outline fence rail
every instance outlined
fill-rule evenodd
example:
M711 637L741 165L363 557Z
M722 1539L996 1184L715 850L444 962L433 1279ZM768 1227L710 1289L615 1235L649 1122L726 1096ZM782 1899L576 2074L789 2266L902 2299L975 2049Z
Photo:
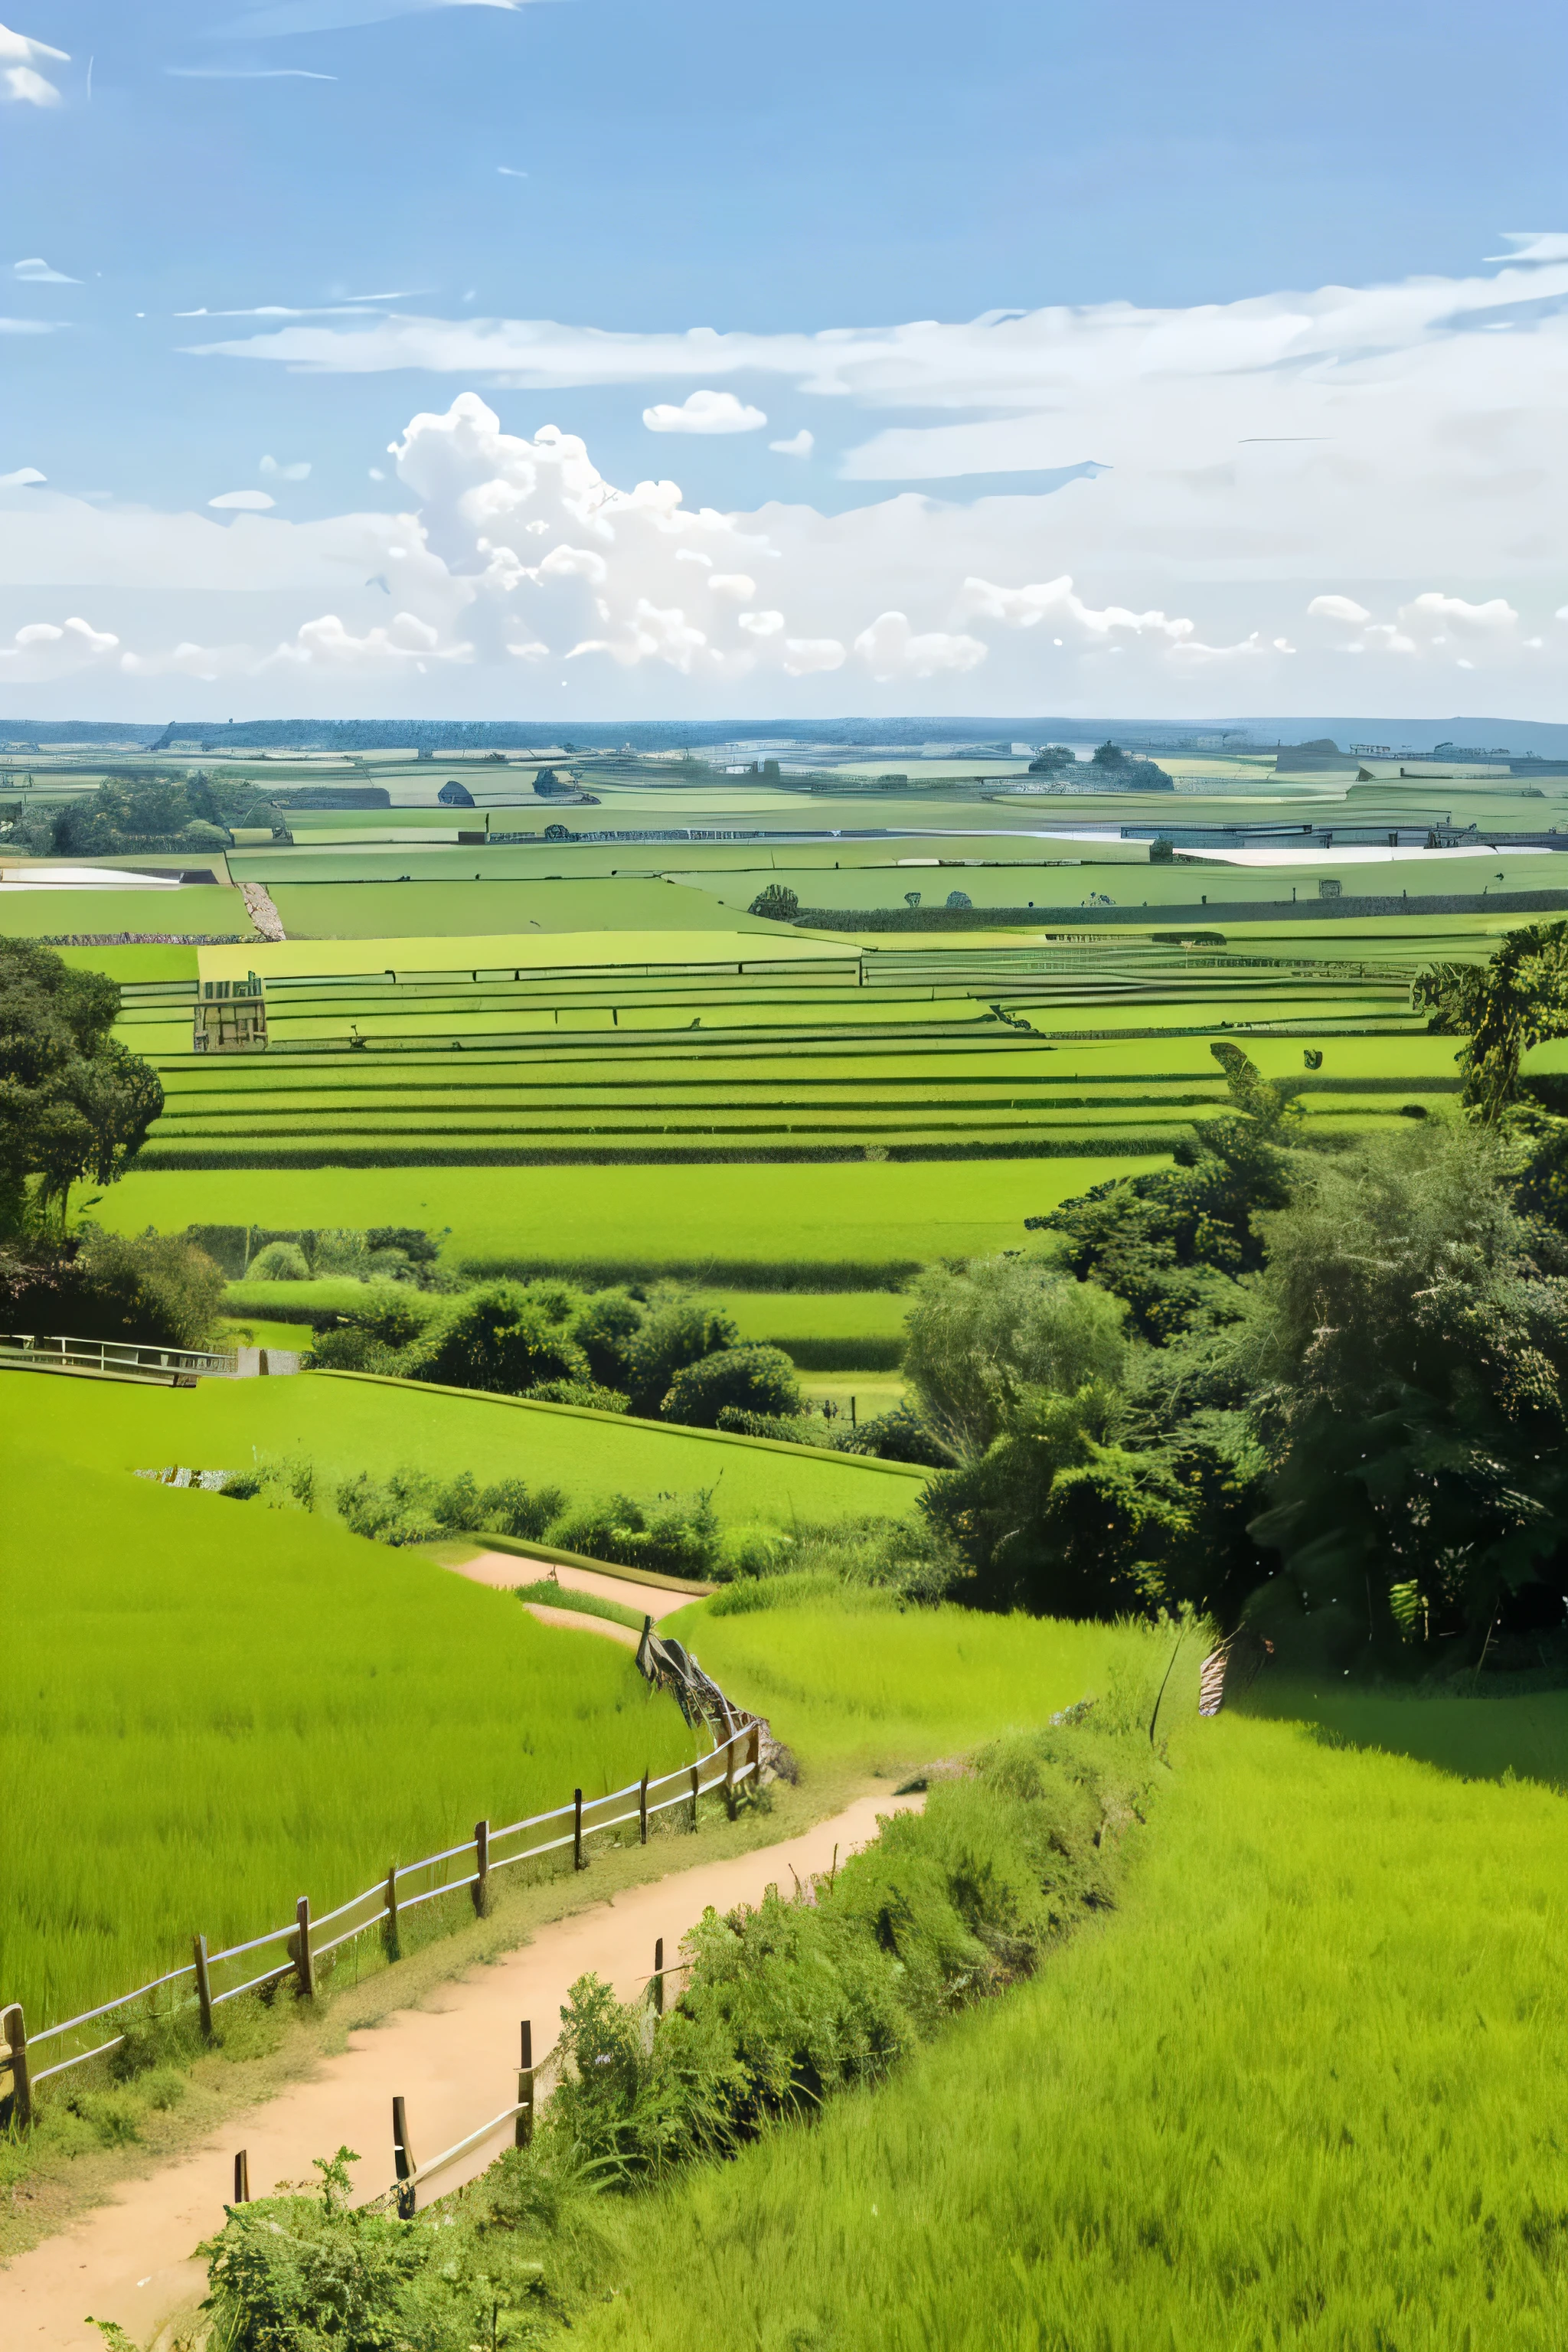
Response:
M33 1362L57 1362L71 1368L179 1377L234 1377L238 1366L236 1353L185 1349L127 1341L100 1341L66 1336L0 1334L0 1362L20 1357Z
M125 2030L37 2070L31 2055L42 2046L150 1999L165 1987L180 1987L182 2007L194 1990L205 2031L210 2032L214 2010L247 1992L293 1977L301 1998L314 1996L316 1964L358 1937L380 1928L390 1958L397 1958L400 1916L444 1895L468 1890L477 1916L488 1910L491 1880L501 1870L572 1847L575 1868L584 1868L586 1840L635 1822L646 1844L651 1820L676 1808L689 1808L694 1832L701 1797L721 1790L731 1802L741 1785L758 1777L763 1765L763 1724L731 1706L678 1644L658 1642L648 1622L644 1634L644 1674L673 1689L689 1720L711 1723L714 1746L693 1764L588 1799L577 1789L569 1802L497 1830L482 1820L468 1841L407 1864L393 1866L377 1884L315 1919L308 1897L300 1896L293 1921L210 1954L203 1936L194 1937L194 1960L87 2012L29 2033L21 2004L0 2007L0 2077L10 2074L10 2116L23 2126L32 2121L33 2092L41 2082L118 2049L128 2037ZM216 1973L269 1947L281 1948L271 1964L237 1982L215 1985ZM557 1834L498 1853L527 1832L560 1822L570 1824ZM318 1931L341 1920L351 1923L323 1941Z

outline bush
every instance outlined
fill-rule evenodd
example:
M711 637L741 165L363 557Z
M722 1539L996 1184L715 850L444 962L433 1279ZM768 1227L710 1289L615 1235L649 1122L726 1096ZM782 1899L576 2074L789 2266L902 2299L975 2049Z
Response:
M773 1414L724 1405L718 1412L716 1426L726 1433L811 1446L829 1450L840 1450L841 1441L831 1423L815 1413Z
M8 1329L198 1349L210 1346L223 1308L226 1286L221 1270L205 1253L182 1237L152 1234L132 1237L89 1229L74 1260L15 1260L5 1268L0 1302Z
M799 912L799 896L786 886L771 883L750 904L748 911L752 916L786 923L793 922Z
M544 1305L521 1286L501 1281L464 1295L409 1351L408 1370L413 1378L492 1392L521 1394L546 1381L586 1380L587 1358L562 1324L551 1319Z
M592 1380L608 1389L626 1389L629 1383L630 1346L646 1320L645 1307L623 1289L610 1289L593 1295L579 1309L572 1323L572 1336L586 1356Z
M1125 1304L1097 1286L1063 1276L1041 1260L1006 1255L972 1262L961 1274L932 1268L913 1285L904 1364L928 1427L959 1459L978 1458L990 1446L1024 1387L1036 1386L1072 1394L1088 1382L1113 1383L1120 1379L1126 1356Z
M602 1386L594 1381L558 1380L542 1383L529 1391L530 1397L539 1402L566 1404L596 1411L623 1414L628 1412L630 1401L626 1391Z
M711 1353L735 1346L739 1329L731 1317L689 1297L678 1294L658 1299L627 1349L627 1369L633 1412L654 1418L678 1371Z
M703 1494L689 1501L667 1495L647 1507L626 1496L616 1496L578 1507L557 1521L549 1534L552 1546L612 1562L690 1577L706 1577L721 1559L721 1530L709 1496Z
M784 1350L765 1344L719 1349L679 1370L658 1407L661 1418L700 1427L717 1427L720 1412L725 1408L772 1415L789 1415L800 1412L803 1399L793 1362Z
M565 1509L566 1498L561 1490L553 1487L530 1488L521 1479L510 1479L485 1488L479 1499L478 1515L469 1524L469 1531L504 1534L520 1539L542 1541L551 1527Z
M433 1481L418 1472L395 1471L388 1479L379 1485L362 1473L340 1485L334 1498L338 1515L354 1534L397 1547L430 1542L447 1531L447 1523L437 1514Z
M407 1359L402 1350L377 1339L371 1330L359 1324L345 1324L315 1337L310 1354L310 1368L351 1371L391 1377L408 1377Z
M941 1468L948 1465L952 1458L920 1416L905 1403L885 1414L869 1419L839 1433L836 1441L840 1450L916 1465Z
M310 1277L310 1268L304 1251L297 1243L275 1241L268 1244L251 1260L247 1271L247 1279L264 1280L303 1281Z

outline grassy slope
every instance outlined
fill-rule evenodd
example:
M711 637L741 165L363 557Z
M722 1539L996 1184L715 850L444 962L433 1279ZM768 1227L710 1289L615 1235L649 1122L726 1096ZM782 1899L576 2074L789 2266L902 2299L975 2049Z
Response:
M548 1265L610 1264L700 1265L714 1261L897 1264L1020 1246L1023 1219L1113 1176L1165 1164L1160 1158L1086 1158L965 1163L851 1162L822 1167L698 1165L671 1168L459 1168L131 1173L107 1195L94 1215L118 1231L181 1230L190 1222L258 1223L284 1228L403 1223L446 1234L451 1256L512 1256Z
M448 1477L467 1469L483 1483L510 1476L563 1486L574 1499L619 1490L650 1500L657 1493L715 1487L714 1507L728 1521L900 1515L914 1507L925 1474L847 1456L806 1453L504 1399L327 1373L242 1381L210 1381L188 1391L10 1370L0 1397L13 1444L109 1468L248 1466L253 1454L308 1456L332 1479L365 1470L379 1477L405 1465Z
M1568 2328L1568 2176L1555 2059L1568 2018L1562 1959L1568 1816L1555 1790L1460 1777L1499 1768L1511 1701L1404 1705L1430 1722L1405 1731L1451 1769L1370 1749L1336 1751L1300 1722L1194 1717L1194 1654L1167 1696L1174 1771L1120 1916L1083 1930L1029 1988L964 2018L888 2087L831 2106L816 2128L781 2131L731 2166L692 2173L637 2216L615 2303L584 2315L579 2340L631 2352L668 2345L665 2284L700 2245L705 2290L683 2306L681 2352L855 2347L857 2352L1151 2352L1151 2347L1311 2347L1311 2352L1549 2352ZM1561 1782L1568 1758L1568 1702L1559 1694L1530 1733ZM1363 1734L1390 1737L1389 1702ZM701 1642L721 1672L720 1623Z
M26 1630L27 1673L8 1675L0 1717L1 1782L13 1791L0 1908L0 1998L25 2001L36 2028L187 1960L193 1927L216 1945L289 1919L301 1890L321 1912L374 1881L394 1857L407 1862L459 1840L481 1814L507 1822L584 1789L621 1786L652 1759L668 1769L690 1752L674 1706L651 1697L626 1653L540 1626L512 1601L412 1555L363 1542L331 1523L158 1487L38 1452L28 1436L24 1476L7 1479L6 1623ZM18 1378L15 1391L67 1385Z

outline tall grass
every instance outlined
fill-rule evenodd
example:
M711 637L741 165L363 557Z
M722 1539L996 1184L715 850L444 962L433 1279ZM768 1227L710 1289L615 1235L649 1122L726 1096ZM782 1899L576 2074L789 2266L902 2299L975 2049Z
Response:
M371 1884L387 1868L456 1844L481 1816L500 1822L683 1762L692 1745L672 1701L651 1695L618 1646L539 1625L510 1598L454 1576L425 1559L359 1540L331 1521L146 1484L47 1456L14 1456L7 1480L4 1596L5 1664L0 1678L0 1786L6 1791L0 1878L0 2000L23 2000L34 2029L120 1994L188 1958L195 1930L215 1947L288 1923L301 1893L320 1913Z
M1324 1742L1310 1723L1194 1715L1194 1655L1172 1681L1173 1776L1121 1910L1079 1936L1027 1988L965 2017L887 2087L838 2102L812 2128L778 2131L731 2165L693 2175L643 2207L616 2274L617 2299L583 2314L574 2342L630 2352L670 2344L667 2281L697 2255L702 2290L681 2300L681 2352L855 2346L861 2352L1249 2352L1260 2347L1343 2352L1554 2352L1568 2334L1568 2158L1561 2058L1568 2016L1568 1808L1544 1787L1463 1777L1494 1761L1509 1702L1428 1703L1430 1760ZM855 1645L874 1686L883 1662L868 1623Z

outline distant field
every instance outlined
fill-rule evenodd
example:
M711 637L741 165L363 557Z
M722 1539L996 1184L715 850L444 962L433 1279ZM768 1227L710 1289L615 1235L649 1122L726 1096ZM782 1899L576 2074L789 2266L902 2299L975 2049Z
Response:
M437 1233L452 1259L618 1273L682 1269L700 1278L733 1282L738 1271L756 1267L759 1287L777 1287L775 1270L858 1265L901 1272L921 1264L1024 1245L1022 1220L1110 1178L1167 1164L1160 1154L1139 1157L900 1163L842 1163L813 1168L751 1164L651 1168L393 1168L149 1172L136 1168L106 1195L94 1216L116 1231L182 1231L189 1223L252 1223L281 1228L406 1224Z
M648 1501L662 1492L713 1491L714 1509L728 1523L902 1514L914 1507L925 1481L924 1472L854 1456L816 1453L514 1400L322 1372L249 1381L206 1380L189 1391L20 1370L0 1370L7 1434L16 1447L101 1467L249 1468L256 1454L309 1458L333 1481L363 1470L379 1478L404 1465L448 1478L467 1470L482 1485L509 1477L563 1487L573 1501L620 1492Z

